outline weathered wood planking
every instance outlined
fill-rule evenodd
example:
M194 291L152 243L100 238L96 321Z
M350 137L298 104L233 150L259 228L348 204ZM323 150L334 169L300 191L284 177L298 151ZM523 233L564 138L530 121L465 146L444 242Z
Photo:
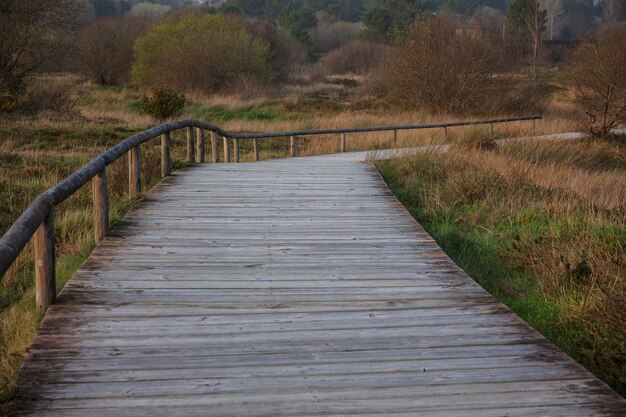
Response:
M233 165L219 164L198 166L168 176L106 237L61 293L57 304L50 307L21 372L18 393L22 399L19 412L25 415L70 416L174 416L380 415L415 416L623 416L626 411L624 400L543 338L466 276L399 204L371 165L332 157L316 157Z

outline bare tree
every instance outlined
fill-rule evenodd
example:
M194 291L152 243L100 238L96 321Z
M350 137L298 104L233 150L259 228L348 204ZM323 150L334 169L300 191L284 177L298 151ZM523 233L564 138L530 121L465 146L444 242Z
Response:
M560 24L560 19L564 13L563 9L562 0L542 0L542 7L546 14L546 19L548 36L549 40L553 40L556 32L559 30Z
M149 22L145 19L133 16L119 17L111 16L96 20L81 29L75 41L73 58L75 70L96 83L103 85L114 85L129 81L133 57L133 46L135 41L146 33L149 27Z
M55 51L52 46L76 26L76 22L88 6L86 0L1 0L0 5L0 92L14 93L20 89L24 78L43 65L46 61Z
M611 24L617 22L619 19L622 7L623 0L602 0L601 4L603 19L605 23Z
M571 87L576 97L576 101L584 114L581 119L582 127L593 136L605 136L609 134L611 129L626 122L626 65L626 27L610 28L600 33L595 39L591 39L580 46L575 53L572 61L571 80Z

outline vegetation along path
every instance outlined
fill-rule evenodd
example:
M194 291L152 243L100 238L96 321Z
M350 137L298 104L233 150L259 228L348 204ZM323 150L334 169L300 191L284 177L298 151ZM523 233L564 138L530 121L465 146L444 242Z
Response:
M158 184L94 251L50 307L21 373L18 391L23 415L70 416L146 416L198 415L241 416L381 414L444 416L623 416L626 402L493 298L454 264L394 197L372 165L348 158L324 156L239 164L205 164L178 171Z

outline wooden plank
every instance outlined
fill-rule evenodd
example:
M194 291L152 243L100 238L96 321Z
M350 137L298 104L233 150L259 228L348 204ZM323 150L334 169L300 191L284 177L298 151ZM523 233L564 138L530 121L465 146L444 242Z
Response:
M175 172L156 187L122 220L77 272L47 313L20 375L18 394L25 398L18 411L26 415L217 415L221 416L332 415L526 416L536 414L571 416L622 416L625 401L542 337L487 293L457 267L393 197L371 165L321 158L280 159L249 164L206 164Z

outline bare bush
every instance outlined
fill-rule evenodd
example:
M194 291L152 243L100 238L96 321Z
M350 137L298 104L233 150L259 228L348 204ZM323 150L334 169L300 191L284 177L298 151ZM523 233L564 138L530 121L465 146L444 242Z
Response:
M74 80L66 77L58 76L43 76L30 78L27 83L20 100L20 110L25 113L34 115L39 113L51 116L57 117L61 116L66 117L76 115L76 110L77 98L73 95L75 84Z
M503 49L495 34L487 30L458 30L446 19L432 18L414 24L403 42L393 47L387 57L381 76L391 99L399 105L424 108L435 113L460 114L488 114L517 113L528 111L534 104L530 96L531 89L524 88L523 81L511 75Z
M334 74L345 74L349 73L356 74L362 74L381 63L384 56L385 48L382 44L365 41L353 41L343 46L328 53L322 60L322 64L327 73Z
M74 62L74 67L77 72L93 82L103 85L118 85L129 81L133 57L133 43L148 30L149 24L144 18L128 16L130 17L107 17L94 21L80 31L75 47Z
M346 22L342 21L334 22L330 22L318 21L317 26L311 30L311 38L313 45L313 51L319 53L325 53L338 48L350 42L358 39L360 34L366 28L362 22Z
M593 136L601 137L609 134L611 129L626 122L626 27L606 29L596 37L580 45L573 57L570 74L571 86L582 113L580 120L581 128Z

